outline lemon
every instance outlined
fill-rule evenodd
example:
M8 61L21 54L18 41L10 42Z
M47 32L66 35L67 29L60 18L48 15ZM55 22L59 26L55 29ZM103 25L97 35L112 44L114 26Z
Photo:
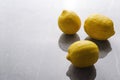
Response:
M75 12L66 10L63 10L63 11L59 17L58 20L58 25L61 31L66 34L74 34L79 30L81 25L81 21L79 17Z
M103 15L99 14L93 14L91 15L85 20L84 27L85 32L92 38L99 40L106 40L115 34L113 21L109 18Z
M81 68L92 66L93 64L97 62L99 55L99 51L98 47L94 42L86 40L80 40L82 41L77 41L75 42L71 45L70 46L68 49L68 53L66 58L75 66Z

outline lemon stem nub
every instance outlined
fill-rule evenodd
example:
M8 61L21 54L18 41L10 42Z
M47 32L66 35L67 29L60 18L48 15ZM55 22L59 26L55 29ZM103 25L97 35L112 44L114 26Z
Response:
M62 14L64 14L69 11L66 10L63 10Z
M70 60L70 56L68 55L65 57L69 60Z

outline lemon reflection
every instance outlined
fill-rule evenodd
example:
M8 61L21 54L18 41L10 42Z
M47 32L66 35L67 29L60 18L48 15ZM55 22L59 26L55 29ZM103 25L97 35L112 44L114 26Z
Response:
M59 46L62 50L67 52L68 48L73 42L81 40L80 39L80 38L78 34L70 35L65 34L63 33L60 37L58 42Z
M94 65L86 68L78 68L74 66L71 64L69 67L68 72L67 70L66 74L70 79L71 80L94 80L96 76L96 70Z

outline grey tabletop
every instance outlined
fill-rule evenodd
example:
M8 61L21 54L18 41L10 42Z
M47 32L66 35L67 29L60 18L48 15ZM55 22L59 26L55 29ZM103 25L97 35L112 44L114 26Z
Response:
M120 44L120 9L120 1L118 0L0 0L0 80L120 80ZM100 56L98 61L92 66L88 68L83 69L75 68L67 59L66 61L67 50L68 46L72 43L78 40L83 40L85 39L89 39L97 43L100 49ZM84 23L84 21L91 13L100 13L109 17L113 20L114 24L115 32L116 32L114 36L103 42L95 41L97 40L92 40L84 31L83 27ZM72 36L68 36L62 33L58 27L58 22L57 24L58 17L63 9L72 10L77 13L80 17L82 22L82 25L80 29L76 34Z

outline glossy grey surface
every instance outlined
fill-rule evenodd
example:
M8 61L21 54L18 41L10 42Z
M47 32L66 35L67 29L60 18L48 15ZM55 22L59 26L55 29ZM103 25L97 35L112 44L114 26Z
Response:
M87 80L120 80L120 44L119 46L120 38L120 27L119 29L120 21L120 1L118 0L64 0L0 0L0 80ZM107 41L101 45L100 46L101 42L97 41L98 44L101 51L100 58L96 64L94 66L87 69L78 69L72 66L70 62L66 60L66 56L67 52L66 53L67 48L72 42L72 40L70 36L71 42L66 41L64 40L68 40L67 36L64 35L59 29L57 23L58 16L59 16L63 9L69 9L75 11L80 17L82 21L82 24L81 28L77 34L76 33L77 37L73 37L73 41L86 39L87 35L84 31L83 29L83 25L85 18L89 15L93 13L100 13L105 15L109 17L114 21L115 29L116 34Z

